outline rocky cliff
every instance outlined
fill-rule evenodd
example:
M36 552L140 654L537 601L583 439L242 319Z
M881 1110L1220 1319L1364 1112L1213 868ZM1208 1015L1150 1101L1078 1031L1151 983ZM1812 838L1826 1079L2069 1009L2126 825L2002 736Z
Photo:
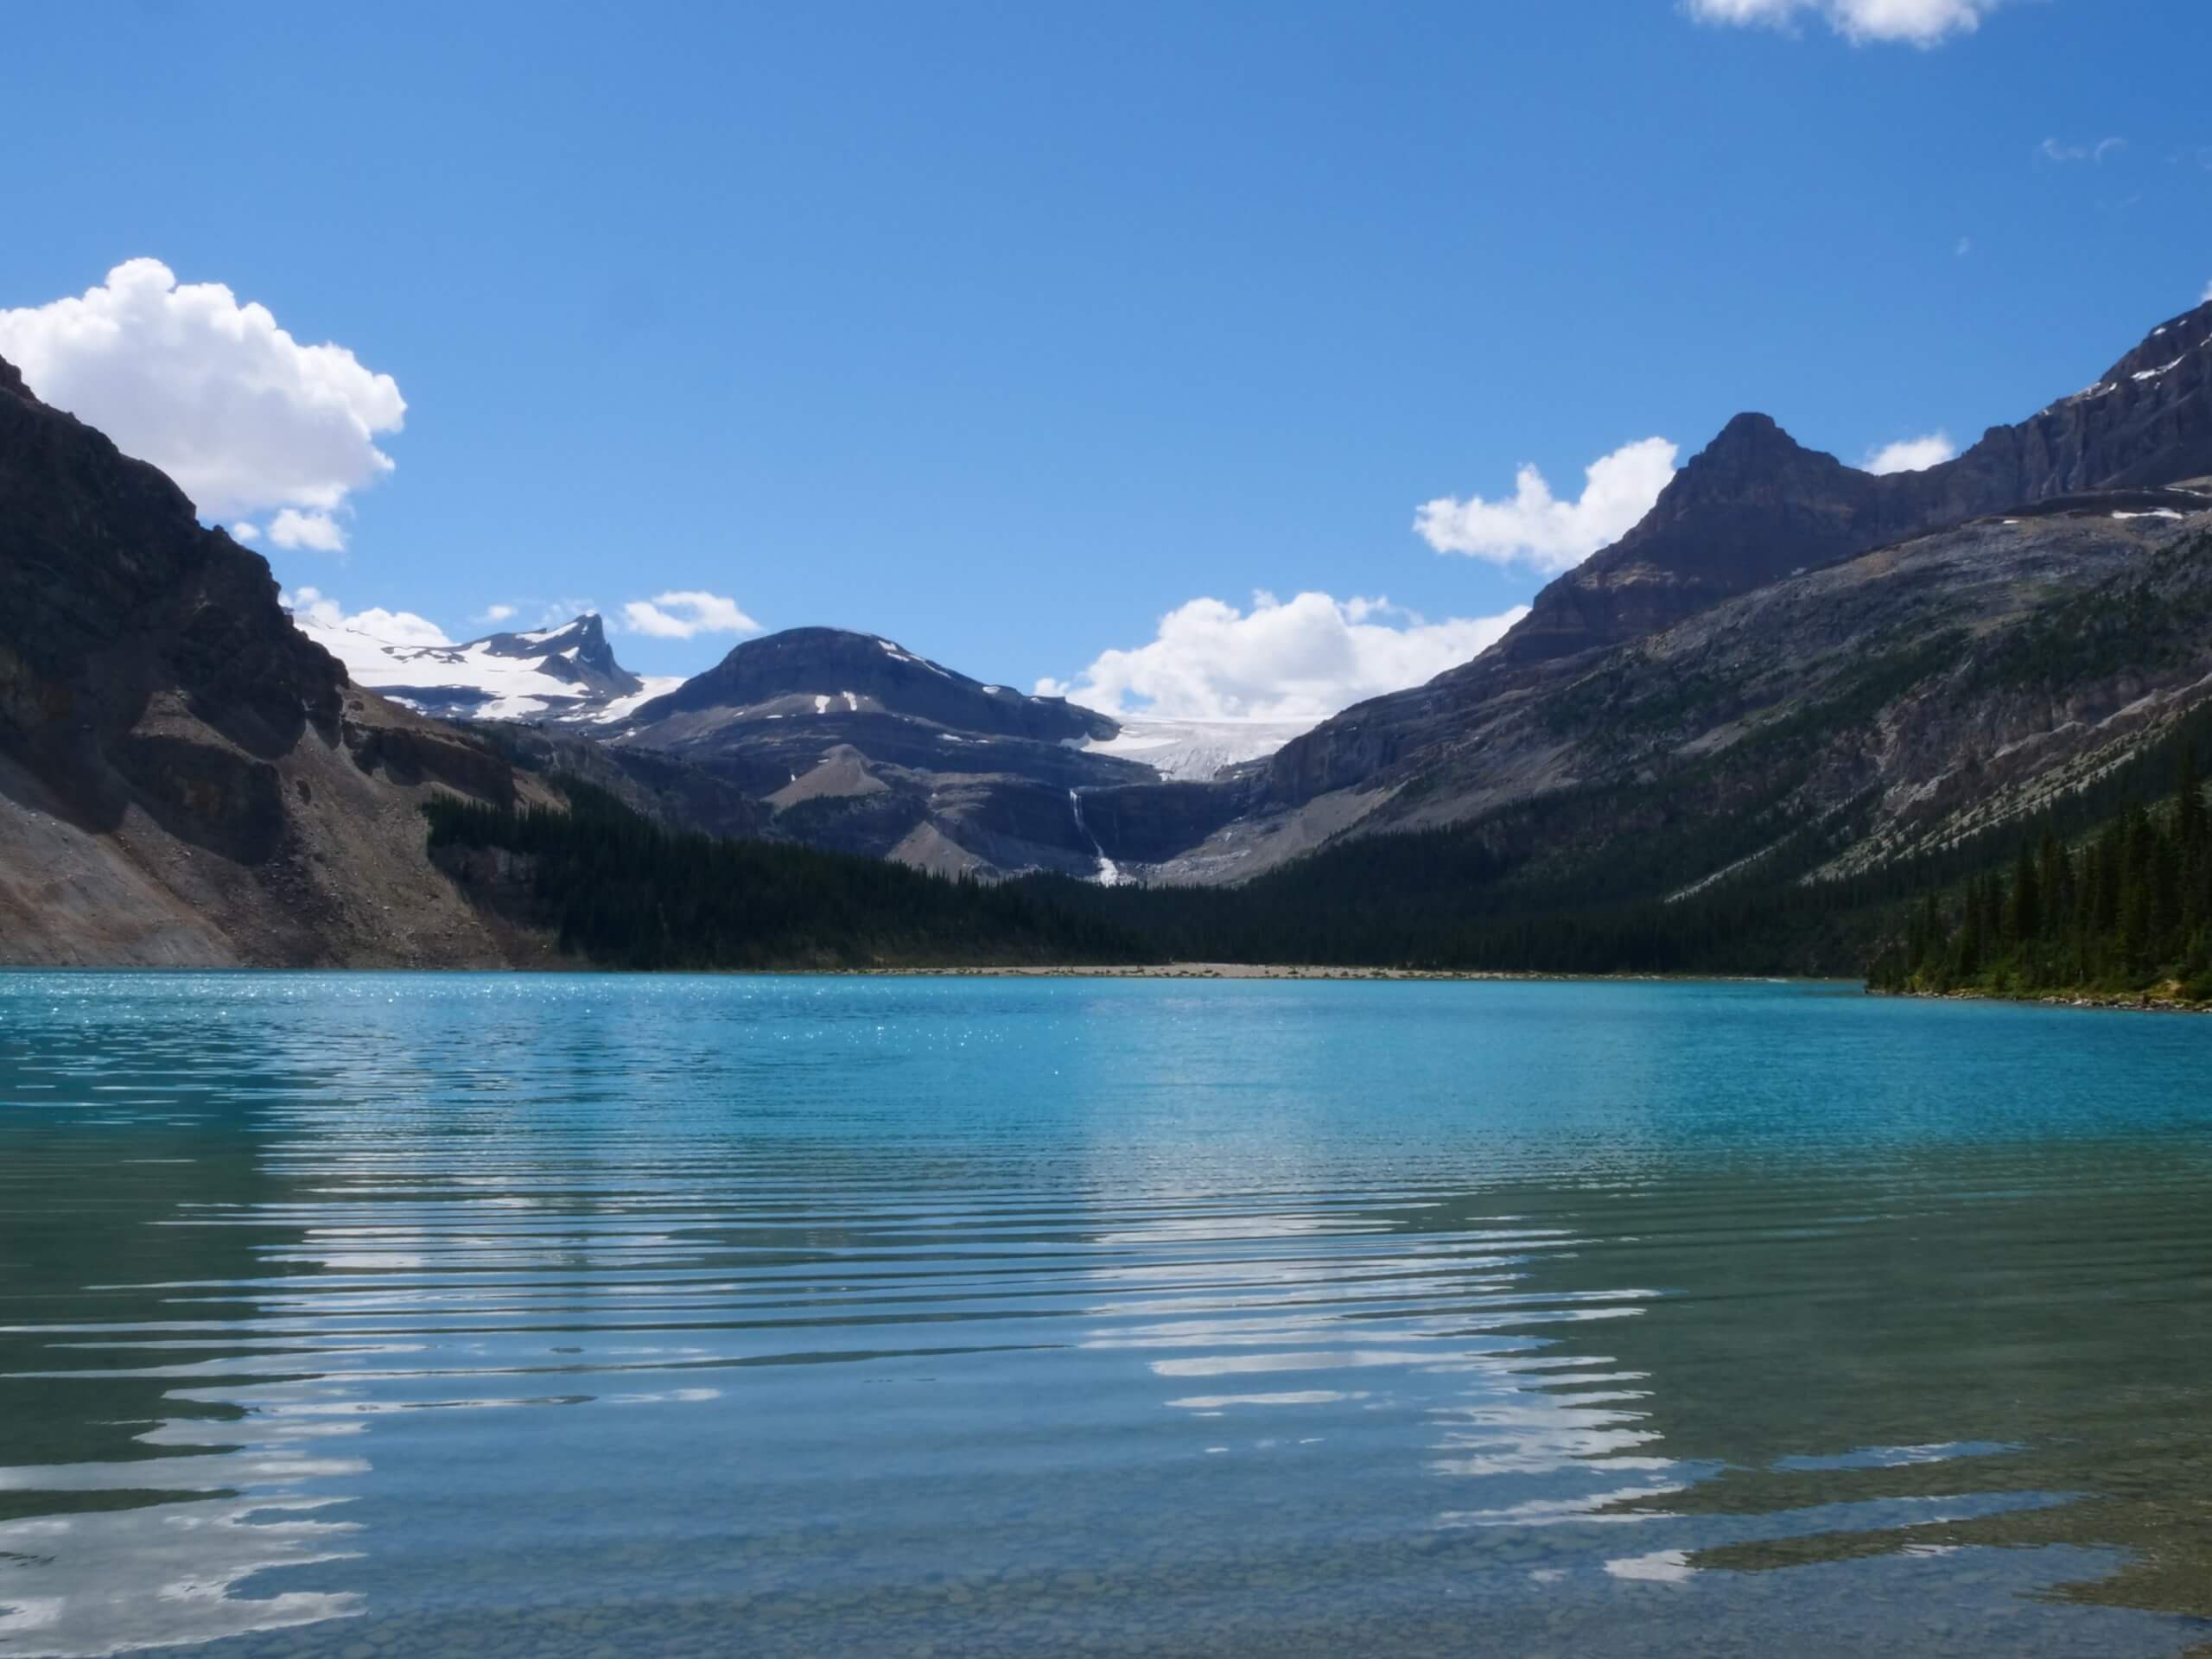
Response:
M434 787L503 801L528 785L490 748L349 687L340 664L293 628L264 560L201 525L185 496L155 468L124 457L99 432L38 401L13 367L0 362L0 962L70 963L443 964L506 962L531 954L529 942L501 937L465 905L427 860L418 799Z

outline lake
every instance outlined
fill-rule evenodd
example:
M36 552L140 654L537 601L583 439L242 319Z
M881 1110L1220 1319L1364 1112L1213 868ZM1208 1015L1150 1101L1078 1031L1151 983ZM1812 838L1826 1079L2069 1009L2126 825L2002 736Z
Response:
M1847 986L340 975L0 973L0 1656L97 1655L178 1643L210 1656L660 1655L2180 1655L2212 1637L2212 1020L1866 998Z

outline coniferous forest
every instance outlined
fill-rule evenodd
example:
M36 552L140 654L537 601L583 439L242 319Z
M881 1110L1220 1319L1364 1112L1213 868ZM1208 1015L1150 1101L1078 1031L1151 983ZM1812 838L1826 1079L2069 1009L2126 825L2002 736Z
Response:
M2195 721L2132 763L1999 835L1847 880L1807 880L1787 870L1716 885L1676 900L1574 906L1556 889L1522 886L1478 836L1454 830L1365 838L1307 857L1239 888L1106 888L1053 875L992 884L932 877L893 863L770 842L719 839L656 823L593 785L556 776L568 807L503 810L443 798L429 805L431 845L480 901L556 931L563 952L608 966L645 969L750 969L1089 964L1211 961L1459 971L1863 976L1877 989L1933 993L2159 995L2193 1000L2212 998L2212 826L2198 770ZM501 863L456 855L493 849L513 855Z
M2194 751L2183 747L2172 798L2155 806L2135 801L2075 847L2046 828L2035 842L2021 841L2009 867L1977 872L1948 893L1928 890L1911 908L1901 938L1890 942L1870 967L1869 980L1877 988L1936 992L1977 990L2008 995L2059 992L2111 994L2163 989L2191 1001L2212 997L2212 833Z

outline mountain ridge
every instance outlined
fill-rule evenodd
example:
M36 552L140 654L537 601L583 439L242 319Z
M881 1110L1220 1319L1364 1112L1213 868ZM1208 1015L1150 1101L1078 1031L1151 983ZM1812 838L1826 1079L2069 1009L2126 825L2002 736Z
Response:
M1647 516L1617 542L1544 588L1523 620L1486 652L1426 684L1356 704L1287 745L1271 760L1254 809L1294 810L1322 796L1367 786L1409 765L1471 705L1491 696L1526 695L1542 682L1547 664L1626 644L1759 586L1929 531L2055 497L2212 476L2212 301L2158 326L2088 389L2048 405L2017 425L1993 428L1955 459L1918 473L1872 475L1799 444L1766 415L1739 414L1673 478Z
M671 677L647 678L627 671L616 660L599 614L585 611L565 623L531 631L500 632L455 644L429 645L378 637L347 618L333 623L296 606L291 613L296 627L343 663L353 683L423 713L447 718L545 721L577 728L627 720L640 703L675 688Z

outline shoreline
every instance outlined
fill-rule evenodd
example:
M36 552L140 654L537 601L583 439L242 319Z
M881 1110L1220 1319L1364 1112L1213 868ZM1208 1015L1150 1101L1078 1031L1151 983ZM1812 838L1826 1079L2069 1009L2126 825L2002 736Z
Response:
M1714 974L1602 973L1577 974L1526 970L1446 969L1194 962L1122 965L1038 965L897 967L844 969L798 969L773 970L804 976L1109 978L1126 979L1387 981L1556 983L1704 983L1848 984L1852 979Z
M1193 962L1135 964L1039 964L696 969L626 969L564 961L514 965L472 964L442 967L397 964L266 966L251 964L126 963L115 964L0 963L0 974L324 975L605 976L626 977L980 977L1103 979L1448 982L1513 983L1702 983L1850 986L1863 989L1863 982L1847 976L1791 976L1709 973L1578 973L1483 969L1426 969L1379 967Z
M1945 991L1910 990L1878 990L1869 987L1866 995L1896 999L1989 1002L2072 1010L2166 1014L2212 1014L2212 1002L2196 1002L2156 995L2149 992L2129 994L2084 992L2011 993L1972 989Z

